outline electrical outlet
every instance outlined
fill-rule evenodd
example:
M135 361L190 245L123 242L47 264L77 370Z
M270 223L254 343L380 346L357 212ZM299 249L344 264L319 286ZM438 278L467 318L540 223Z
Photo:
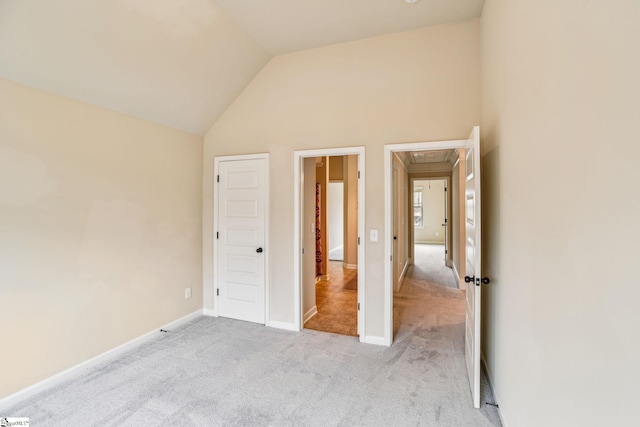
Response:
M185 290L184 295L185 293L185 299L187 299L191 298L192 294L192 290L191 287L186 287Z

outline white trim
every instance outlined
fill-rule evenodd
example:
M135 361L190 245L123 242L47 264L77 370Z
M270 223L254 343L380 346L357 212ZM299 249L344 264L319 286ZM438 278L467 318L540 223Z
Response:
M405 261L405 263L401 273L398 279L399 284L397 292L399 292L403 284L404 278L405 280L406 273L409 267L409 262L407 261Z
M303 325L305 323L312 318L318 313L316 304L314 306L309 309L304 315L303 321Z
M393 341L392 330L393 332L393 286L394 282L393 278L392 257L393 246L392 233L393 228L392 219L392 190L391 186L392 178L392 155L397 152L416 151L425 151L464 148L467 144L467 139L463 140L457 140L392 144L385 144L384 149L384 213L385 217L384 238L384 335L384 345L390 346Z
M212 290L214 302L214 308L210 311L212 316L216 316L219 311L219 299L216 294L218 279L216 261L218 243L215 234L218 230L218 202L217 179L220 162L227 161L256 160L264 159L266 164L265 169L266 173L265 180L265 184L266 188L264 218L265 225L264 229L265 267L265 288L264 292L265 298L265 325L269 325L270 315L270 283L269 279L270 275L269 269L270 261L269 221L270 203L270 153L257 153L255 154L241 155L219 156L214 157L214 171L213 178L214 182L213 209L213 228L212 232L213 244L213 267Z
M299 330L296 326L295 324L287 322L275 321L270 321L268 325L266 326L278 329L293 331L298 332Z
M455 263L452 263L452 268L458 285L458 289L463 290L467 289L466 288L466 287L461 279L460 275Z
M385 337L379 336L366 336L360 341L369 344L384 346L387 346L386 342Z
M481 352L481 362L485 372L489 386L491 389L495 402L498 406L496 407L502 426L506 427L507 425L504 419L501 411L499 405L499 400L496 394L496 391L492 379L490 372L487 365L485 356L483 352Z
M199 317L203 314L202 308L185 316L153 330L129 341L82 362L78 364L8 396L0 400L0 413L13 406L41 392L51 388L63 382L79 376L85 373L94 367L158 337L163 334L160 329L170 330Z
M358 234L361 242L358 246L358 261L357 274L358 300L360 307L358 314L358 332L361 342L364 342L366 326L365 321L366 298L365 287L365 210L365 147L359 146L357 147L348 147L294 151L293 155L294 167L294 225L293 266L294 270L293 281L295 331L303 328L302 303L302 281L301 252L302 246L301 217L303 212L301 187L302 173L301 163L304 158L312 157L358 155L358 169L360 176L358 184Z
M206 316L214 317L218 317L216 310L206 309L207 308L203 309L203 315Z

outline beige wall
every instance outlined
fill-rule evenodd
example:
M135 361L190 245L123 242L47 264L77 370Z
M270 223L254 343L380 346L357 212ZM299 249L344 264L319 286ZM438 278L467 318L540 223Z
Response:
M0 79L0 299L2 303L1 340L5 347L0 356L0 398L4 397L201 308L201 200L202 138L6 81ZM193 298L184 300L184 287L192 286Z
M343 156L330 156L329 159L329 181L343 181Z
M351 269L356 269L359 263L358 256L358 156L354 155L344 156L343 166L344 190L344 207L343 239L344 245L343 250L344 254L343 261L343 267Z
M466 162L465 150L458 150L458 161L454 167L452 172L451 195L452 208L450 218L452 235L451 244L451 251L454 270L458 275L458 285L461 290L466 288L464 280L466 268L466 230L465 207L465 184L466 178L464 174Z
M203 212L204 238L203 248L205 308L212 308L214 300L212 285L212 241L213 157L219 155L270 152L271 205L270 320L294 323L293 276L293 150L354 146L366 146L366 202L365 209L366 229L377 228L384 237L383 147L385 143L466 138L471 128L480 121L479 20L417 30L279 56L272 59L205 136ZM366 335L383 336L384 242L369 242L367 237L364 241L366 254Z
M315 210L316 204L315 190L316 192L316 158L310 157L303 160L304 170L303 194L302 245L304 252L302 259L303 266L302 271L302 283L303 281L302 298L303 302L302 311L303 317L316 306L316 240L315 230L316 226Z
M640 91L640 39L638 29L640 2L627 0L596 1L486 0L482 18L483 121L482 126L484 273L493 279L485 288L484 351L502 412L508 426L578 426L633 425L638 423L637 403L640 398L640 334L638 330L638 302L640 298L638 271L640 230L639 221L640 145L637 141Z
M445 238L446 228L442 226L445 219L445 191L446 179L436 179L432 180L413 180L414 189L422 187L423 213L423 227L414 226L414 243L426 243L445 244Z

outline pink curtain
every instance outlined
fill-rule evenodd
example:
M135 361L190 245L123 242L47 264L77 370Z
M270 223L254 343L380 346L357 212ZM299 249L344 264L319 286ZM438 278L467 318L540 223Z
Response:
M315 219L316 247L316 277L323 275L322 267L323 261L322 245L321 236L321 209L320 202L321 204L320 194L321 188L320 183L316 183L316 196Z

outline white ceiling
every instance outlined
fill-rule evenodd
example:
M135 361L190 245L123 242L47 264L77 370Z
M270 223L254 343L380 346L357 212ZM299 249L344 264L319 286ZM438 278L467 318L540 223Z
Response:
M484 0L422 0L410 5L403 0L50 0L0 0L0 77L47 91L186 131L203 135L273 55L293 51L472 18L480 14Z
M414 164L429 163L449 163L453 164L457 158L456 155L456 150L452 149L448 150L429 150L421 151L409 152L410 163Z

